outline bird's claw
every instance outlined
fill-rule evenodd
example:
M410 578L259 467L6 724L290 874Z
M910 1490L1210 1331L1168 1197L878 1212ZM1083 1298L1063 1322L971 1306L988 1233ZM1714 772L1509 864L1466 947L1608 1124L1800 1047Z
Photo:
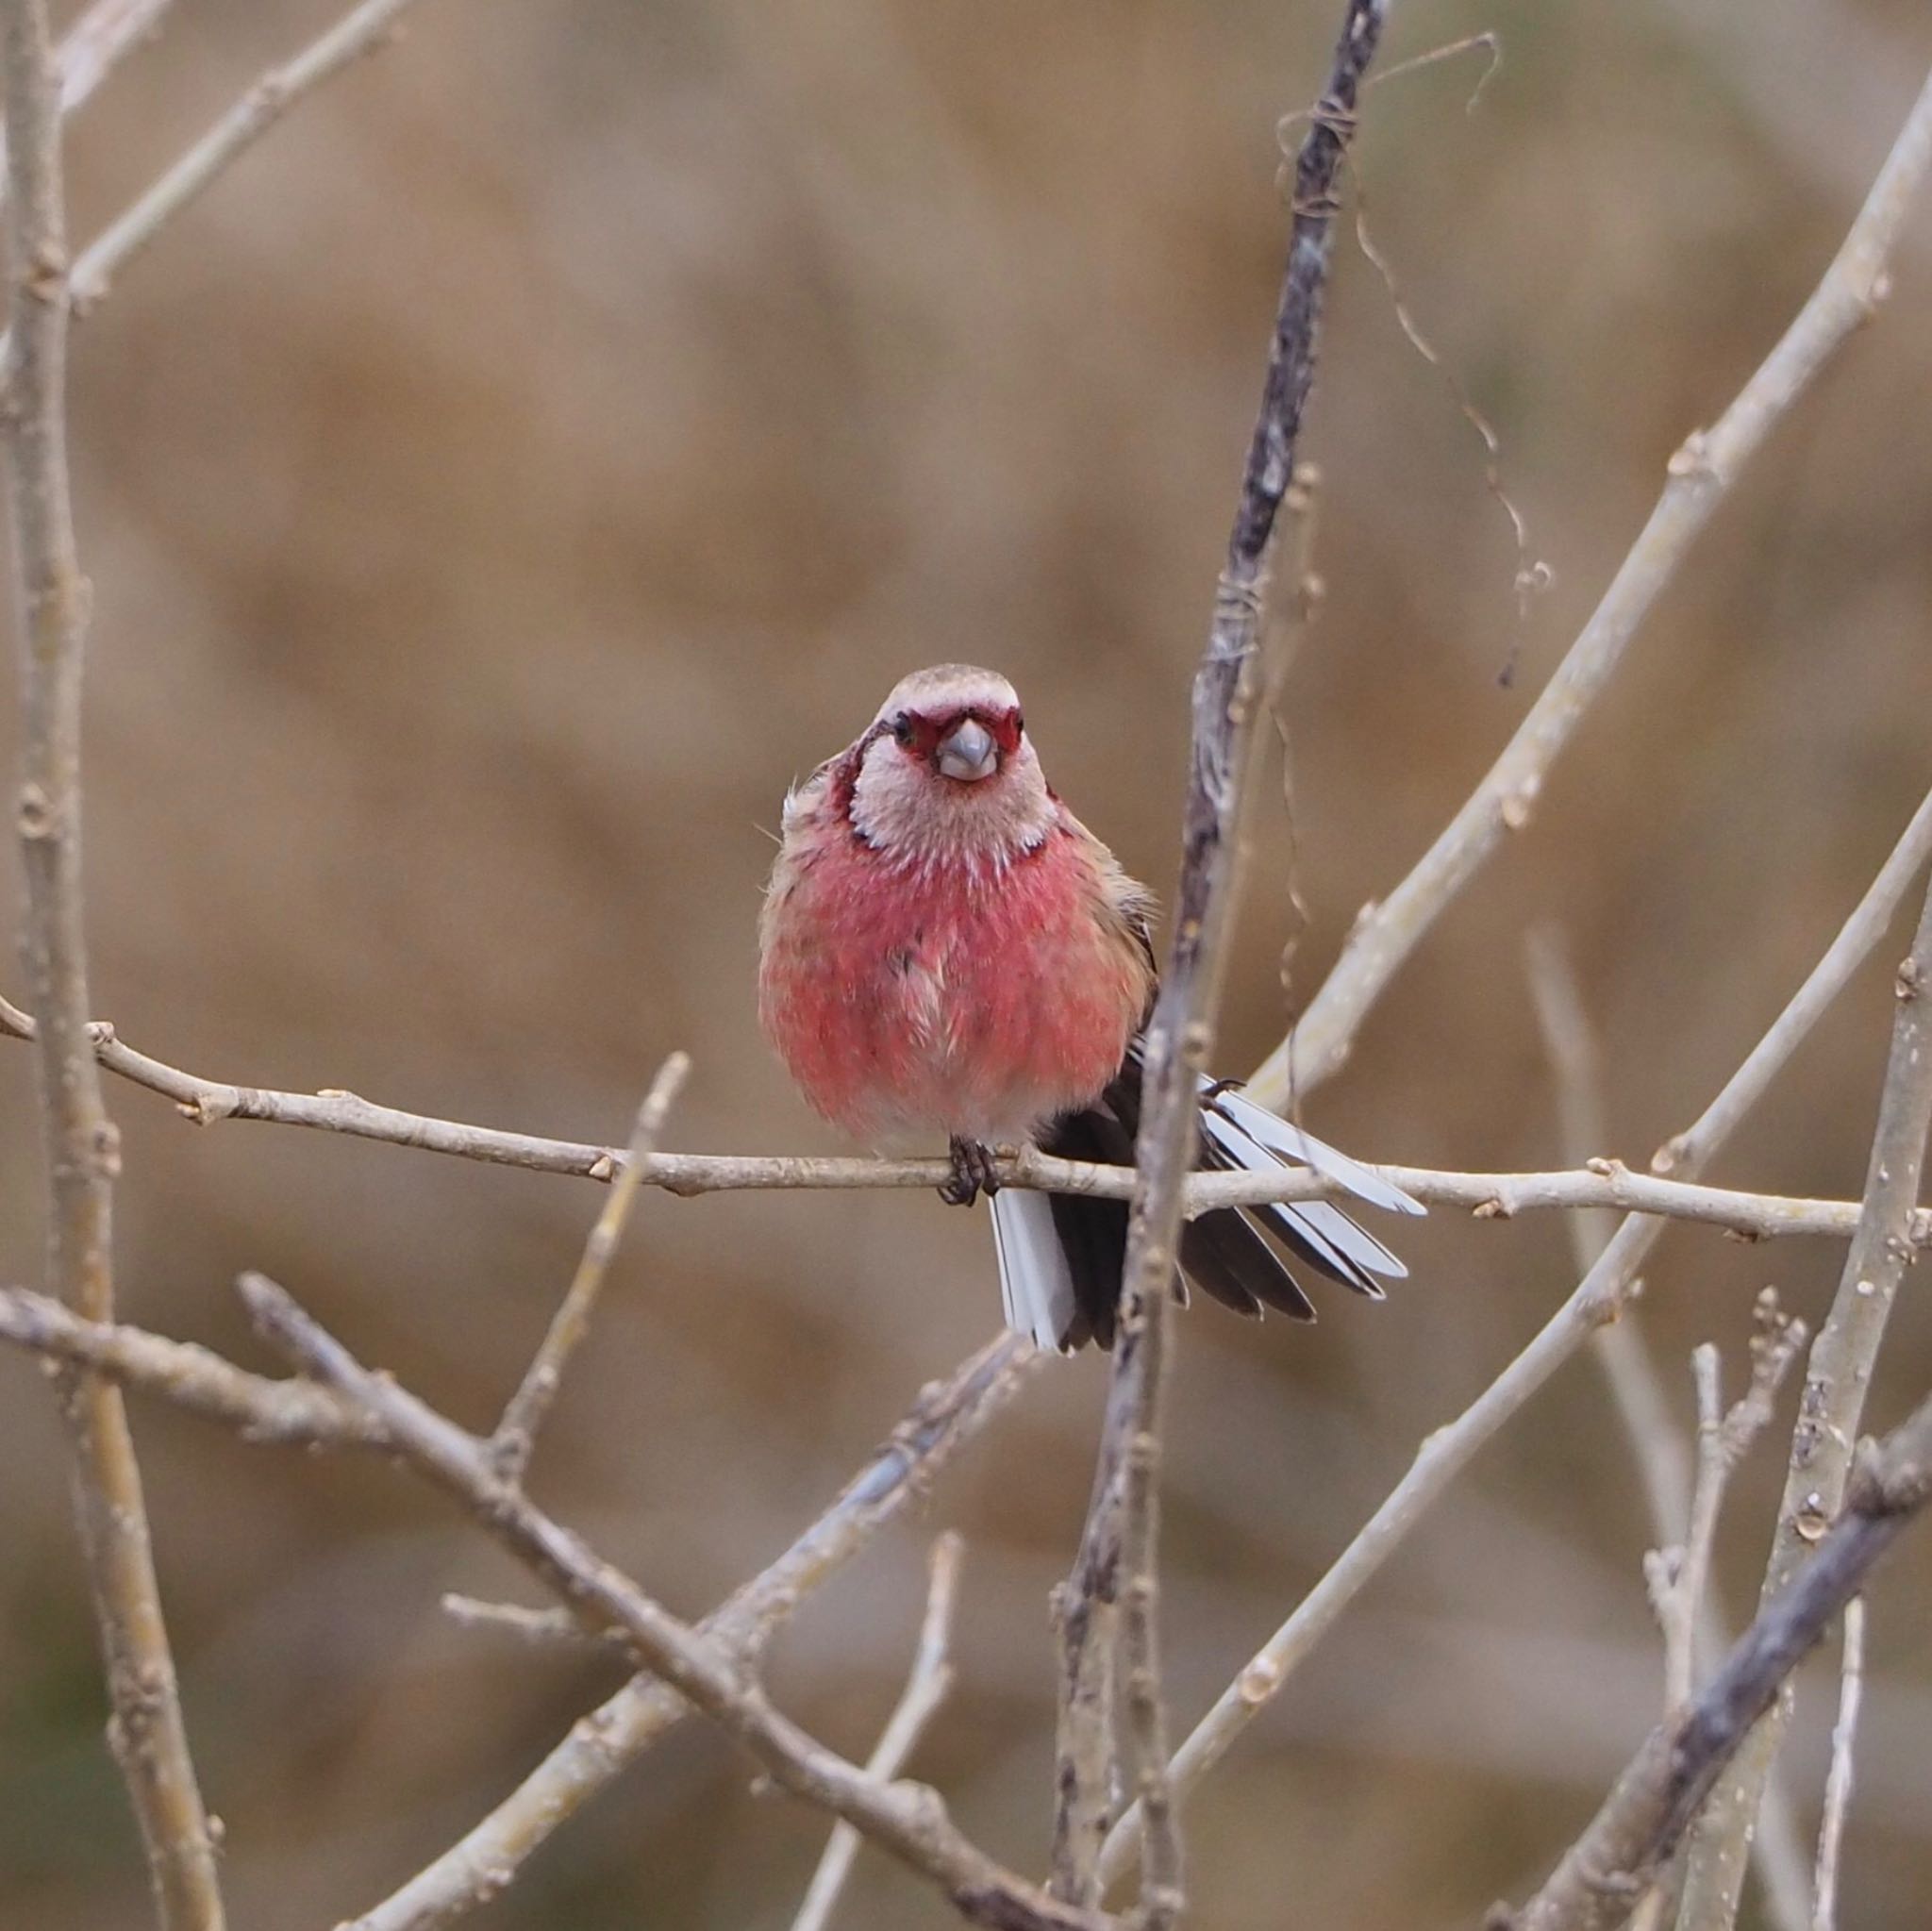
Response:
M982 1191L990 1197L1000 1189L993 1148L980 1141L955 1138L948 1144L953 1172L951 1179L939 1189L941 1198L949 1205L972 1206Z

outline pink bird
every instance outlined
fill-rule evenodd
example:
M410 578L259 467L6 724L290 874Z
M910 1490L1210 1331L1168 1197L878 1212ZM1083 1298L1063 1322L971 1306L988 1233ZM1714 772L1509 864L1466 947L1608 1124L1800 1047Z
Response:
M944 1133L955 1172L941 1197L960 1205L990 1194L1007 1321L1041 1346L1070 1351L1091 1339L1111 1345L1128 1226L1125 1203L996 1187L991 1148L1030 1143L1062 1157L1131 1165L1140 1113L1141 1035L1157 982L1150 930L1155 902L1048 787L1011 684L989 670L946 664L914 673L896 685L864 733L786 797L782 842L761 917L760 1019L809 1105L846 1134L872 1145ZM1305 1321L1315 1313L1275 1242L1326 1275L1372 1297L1407 1271L1390 1251L1328 1201L1212 1211L1188 1224L1181 1243L1181 1273L1213 1297L1250 1316L1268 1307ZM1424 1209L1386 1180L1246 1099L1232 1083L1201 1085L1202 1160L1211 1168L1306 1165L1365 1203L1403 1213Z

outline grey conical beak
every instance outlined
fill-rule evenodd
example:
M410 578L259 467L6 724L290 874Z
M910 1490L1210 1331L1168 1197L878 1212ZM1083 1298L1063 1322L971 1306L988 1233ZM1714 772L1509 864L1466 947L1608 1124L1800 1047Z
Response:
M958 725L939 744L936 760L939 771L944 775L961 782L974 782L991 776L998 767L997 746L991 733L975 720L968 718Z

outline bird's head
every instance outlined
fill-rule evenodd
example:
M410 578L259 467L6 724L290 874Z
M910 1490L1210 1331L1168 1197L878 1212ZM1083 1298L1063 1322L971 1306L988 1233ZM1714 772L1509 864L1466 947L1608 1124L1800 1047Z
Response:
M1024 726L1016 692L1005 677L987 670L946 664L914 673L896 685L850 755L848 813L854 831L875 848L922 864L957 858L998 868L1041 842L1055 824L1056 807Z

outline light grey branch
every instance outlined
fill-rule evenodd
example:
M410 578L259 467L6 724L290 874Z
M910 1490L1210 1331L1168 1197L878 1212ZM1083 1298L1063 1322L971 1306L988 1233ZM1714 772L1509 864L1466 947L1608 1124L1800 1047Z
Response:
M1834 1931L1842 1838L1854 1780L1854 1750L1863 1686L1866 1609L1863 1597L1856 1596L1845 1606L1842 1626L1842 1656L1840 1706L1831 1740L1831 1751L1815 1871L1810 1931Z
M306 1379L274 1379L249 1373L205 1347L175 1341L133 1326L93 1322L75 1314L61 1302L27 1290L0 1288L0 1339L49 1360L90 1369L123 1388L133 1387L237 1430L251 1441L317 1447L387 1449L388 1435L366 1415Z
M113 1319L111 1192L120 1159L117 1133L107 1114L91 1040L81 855L82 658L89 591L79 566L71 503L66 437L67 260L58 92L43 0L7 0L0 15L7 138L8 305L12 320L0 419L14 548L14 622L22 664L22 754L14 816L28 892L23 944L31 996L43 1020L38 1041L42 1137L48 1175L49 1281L79 1317L100 1323ZM220 1931L224 1917L211 1839L181 1715L178 1684L158 1592L139 1466L118 1388L92 1373L62 1370L58 1385L72 1454L79 1525L106 1665L112 1746L139 1822L163 1931Z
M1362 1588L1474 1457L1601 1323L1616 1318L1639 1285L1639 1270L1664 1224L1632 1214L1558 1311L1467 1410L1423 1440L1413 1465L1328 1571L1206 1714L1174 1758L1176 1795L1181 1798L1216 1763ZM1882 936L1932 845L1932 799L1919 809L1880 873L1806 982L1713 1103L1675 1143L1684 1149L1678 1163L1692 1173L1718 1149ZM1111 1831L1102 1856L1102 1880L1111 1883L1129 1868L1139 1840L1139 1815L1131 1809Z
M680 1051L666 1059L641 1106L626 1157L589 1237L572 1283L520 1385L508 1402L491 1443L500 1473L512 1482L522 1481L540 1429L572 1356L585 1338L604 1280L637 1194L644 1169L690 1070L690 1058Z
M950 1531L936 1541L930 1554L928 1597L912 1667L904 1691L865 1767L868 1774L884 1780L896 1776L951 1690L954 1675L949 1651L963 1551L962 1539ZM860 1836L850 1824L841 1821L835 1828L792 1925L792 1931L825 1931L860 1847Z
M155 34L160 19L174 0L95 0L62 38L57 53L60 110L63 117L71 115L88 101L120 62Z
M620 1631L609 1629L590 1630L569 1611L556 1607L541 1608L478 1599L458 1592L448 1592L440 1600L442 1610L458 1626L506 1633L533 1647L601 1652L629 1659L630 1646Z
M89 1031L102 1066L175 1102L183 1115L199 1125L233 1118L295 1125L494 1164L609 1181L625 1169L624 1150L595 1143L568 1141L402 1111L337 1089L307 1093L222 1084L182 1072L125 1045L108 1022L92 1022ZM1524 1212L1610 1209L1707 1224L1750 1239L1806 1237L1847 1240L1857 1226L1859 1204L1717 1189L1632 1170L1615 1159L1598 1157L1577 1171L1479 1174L1384 1164L1377 1171L1429 1206L1461 1207L1482 1220L1507 1220ZM652 1152L641 1166L641 1183L686 1197L734 1190L936 1189L952 1176L945 1159L735 1156ZM1190 1217L1227 1206L1327 1197L1333 1184L1305 1170L1192 1174L1186 1182L1183 1208ZM1001 1154L995 1165L1003 1185L1108 1198L1130 1199L1135 1177L1127 1168L1063 1160L1028 1148ZM35 1036L32 1018L0 997L0 1034L29 1041ZM1932 846L1932 800L1899 852L1917 863ZM1932 1246L1932 1209L1923 1209L1912 1222L1912 1239L1918 1247ZM1782 1040L1754 1055L1758 1067L1781 1063L1788 1050ZM1807 1028L1814 1013L1787 1013ZM1848 932L1863 947L1873 941Z
M1507 836L1528 824L1553 764L1619 665L1637 629L1745 466L1836 351L1870 315L1887 291L1887 264L1932 159L1932 83L1928 81L1837 256L1783 337L1711 429L1693 432L1671 459L1662 494L1585 627L1488 774L1409 874L1358 920L1337 965L1295 1026L1255 1075L1254 1095L1277 1109L1310 1091L1343 1063L1365 1016L1414 949Z
M1843 1499L1864 1401L1893 1302L1913 1252L1909 1236L1932 1119L1932 890L1928 891L1913 948L1897 973L1890 1051L1871 1154L1863 1207L1833 1303L1809 1359L1764 1590L1767 1601L1788 1583ZM1788 1711L1783 1702L1766 1719L1719 1783L1691 1841L1680 1931L1728 1931L1739 1906L1742 1869L1766 1776L1776 1754Z

